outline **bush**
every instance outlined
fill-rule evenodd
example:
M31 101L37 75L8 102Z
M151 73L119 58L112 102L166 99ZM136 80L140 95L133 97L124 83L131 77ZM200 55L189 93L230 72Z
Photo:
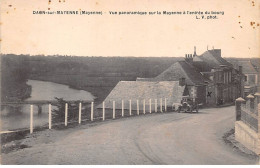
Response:
M64 121L65 117L65 105L67 102L68 106L68 121L70 121L78 119L78 114L79 108L78 104L79 106L80 101L76 101L72 103L64 100L63 98L59 98L55 97L58 103L53 105L56 107L56 108L52 110L52 117L54 122L59 122Z

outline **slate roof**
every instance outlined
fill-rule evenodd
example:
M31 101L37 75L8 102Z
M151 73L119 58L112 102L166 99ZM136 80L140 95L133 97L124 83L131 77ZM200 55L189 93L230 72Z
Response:
M213 68L206 63L207 62L201 61L193 61L192 64L197 70L199 72L210 72L212 69Z
M172 104L173 102L176 103L180 103L181 100L186 86L179 86L179 82L177 81L168 81L154 82L132 81L120 81L105 99L105 107L110 109L113 108L113 101L115 101L115 103L116 109L120 109L122 108L121 103L123 99L124 101L124 107L125 109L129 109L129 100L131 99L132 110L136 110L137 108L137 100L139 100L140 111L141 110L143 106L143 101L145 98L146 104L145 102L147 111L149 108L149 99L152 99L153 109L154 107L154 99L157 99L157 104L159 107L160 103L160 98L162 98L164 103L164 98L167 98L168 105ZM102 105L99 105L98 108L102 108Z
M209 79L205 78L193 65L185 61L178 61L163 72L159 75L154 78L157 81L178 81L180 77L181 78L183 77L185 78L185 82L189 85L196 85L205 84L205 81L209 81Z
M195 56L193 60L196 61L203 61L209 66L212 68L219 68L221 64L222 65L225 65L231 67L232 67L232 64L227 61L223 58L221 56L221 50L219 49L212 49L214 50L209 50L204 52L203 54L199 56Z
M258 72L256 68L254 66L250 60L241 60L237 61L231 61L232 65L233 63L234 68L238 70L240 65L241 67L242 65L242 72L245 74L258 74Z
M193 61L179 61L170 66L170 67L163 72L157 76L153 78L137 78L137 81L177 81L181 78L185 78L186 82L186 84L191 85L202 85L207 84L204 82L211 82L211 81L208 77L210 76L208 75L202 75L202 72L211 72L213 68L219 68L223 65L227 66L228 67L233 67L233 65L221 57L221 50L219 49L212 49L214 50L209 50L203 53L202 55L193 57Z

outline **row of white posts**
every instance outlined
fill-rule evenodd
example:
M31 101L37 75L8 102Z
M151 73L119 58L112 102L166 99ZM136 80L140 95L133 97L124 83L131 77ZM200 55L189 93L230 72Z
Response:
M33 133L33 105L30 105L30 133ZM49 129L53 128L52 127L52 107L50 103L48 108L49 114ZM68 105L66 102L65 107L65 126L67 126L68 122ZM91 111L90 120L93 121L94 119L94 102L91 102ZM82 103L79 103L79 112L78 123L81 124L81 119ZM103 102L102 105L102 119L104 122L105 118L105 102ZM129 100L129 114L131 117L132 113L132 100ZM149 99L149 112L152 113L152 99ZM160 102L160 112L163 112L163 100L161 97ZM115 119L115 101L113 101L113 119ZM122 112L121 116L124 117L124 100L122 100ZM157 99L154 99L155 108L154 110L156 113L158 108L157 105ZM145 103L145 98L143 101L143 114L146 114ZM167 110L167 100L165 97L164 102L165 113ZM136 101L137 105L137 115L139 115L139 100Z

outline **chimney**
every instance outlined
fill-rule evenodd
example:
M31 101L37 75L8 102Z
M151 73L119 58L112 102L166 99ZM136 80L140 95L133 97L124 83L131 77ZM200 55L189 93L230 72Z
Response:
M193 60L192 54L185 54L185 61L188 62L192 62Z
M193 61L193 57L191 53L190 56L190 61Z
M197 56L196 51L196 46L194 46L194 52L193 57Z
M184 86L185 84L185 78L183 77L181 78L179 78L179 86Z
M241 66L239 66L239 73L242 74L242 71L243 67Z

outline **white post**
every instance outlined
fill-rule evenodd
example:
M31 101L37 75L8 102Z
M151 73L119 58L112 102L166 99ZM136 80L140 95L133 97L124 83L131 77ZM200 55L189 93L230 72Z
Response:
M81 124L81 115L82 107L82 103L80 101L79 106L79 122L78 120L79 124Z
M147 113L145 111L145 98L143 101L143 114Z
M122 100L122 117L124 117L124 100Z
M155 99L155 112L157 112L157 99Z
M94 111L93 107L94 109L94 102L91 102L91 121L93 121L94 116L93 118L94 114L92 113L94 113L93 109Z
M149 99L149 104L150 110L149 108L151 114L152 112L151 99Z
M32 135L33 131L33 105L30 105L30 132Z
M103 100L103 122L105 119L105 102Z
M52 115L51 104L49 104L49 129L51 129L52 125Z
M129 100L129 115L131 116L132 115L131 110L131 100Z
M67 126L68 112L68 104L66 102L65 107L65 126Z
M115 101L113 101L113 119L115 119Z
M160 98L160 111L163 112L162 107L162 98Z
M165 98L165 113L167 110L167 98Z
M137 115L139 115L139 100L137 100Z

